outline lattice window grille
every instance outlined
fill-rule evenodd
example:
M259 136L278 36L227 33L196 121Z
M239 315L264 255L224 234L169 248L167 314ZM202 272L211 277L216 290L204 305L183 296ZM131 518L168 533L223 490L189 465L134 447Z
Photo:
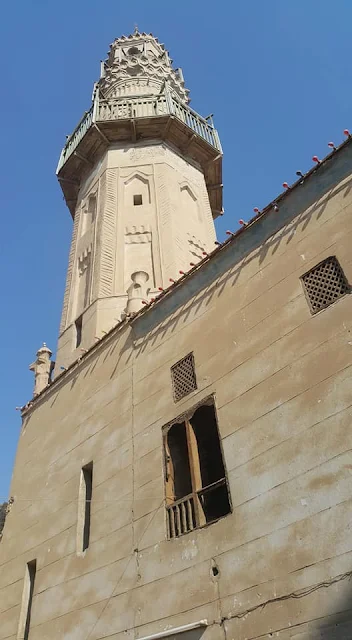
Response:
M350 288L343 271L337 259L333 256L326 259L302 276L302 280L311 309L313 314L328 306L350 291Z
M171 367L172 385L173 389L174 401L177 402L197 388L193 353L188 354L188 355Z

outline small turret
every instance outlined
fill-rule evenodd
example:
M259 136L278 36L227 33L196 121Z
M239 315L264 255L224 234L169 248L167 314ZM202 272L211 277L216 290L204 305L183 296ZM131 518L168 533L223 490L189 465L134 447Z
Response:
M44 342L42 347L37 351L37 357L35 361L29 366L29 369L34 372L35 380L33 396L37 396L46 388L51 381L51 375L53 371L55 364L51 359L52 354L51 350L47 346L45 342Z

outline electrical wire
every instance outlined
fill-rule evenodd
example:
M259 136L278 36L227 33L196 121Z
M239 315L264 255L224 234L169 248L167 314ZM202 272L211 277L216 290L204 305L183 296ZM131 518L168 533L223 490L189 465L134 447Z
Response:
M352 578L352 570L334 577L329 580L321 582L309 587L304 588L298 591L272 598L262 603L240 612L236 614L230 614L227 616L222 617L221 622L235 618L240 619L259 609L263 609L268 605L273 603L280 602L291 599L299 599L307 596L322 588L327 588L341 581Z

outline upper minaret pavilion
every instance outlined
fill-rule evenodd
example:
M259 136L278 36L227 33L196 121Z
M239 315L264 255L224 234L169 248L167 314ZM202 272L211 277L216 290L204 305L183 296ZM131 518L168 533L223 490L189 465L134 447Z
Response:
M215 233L213 219L222 213L221 146L211 116L204 118L191 109L181 69L174 69L167 50L152 34L139 33L137 29L132 35L119 37L111 45L107 60L101 64L100 80L94 85L92 104L66 142L57 167L57 175L74 222L56 364L66 367L125 316L134 312L179 276L179 271L186 271L214 247Z

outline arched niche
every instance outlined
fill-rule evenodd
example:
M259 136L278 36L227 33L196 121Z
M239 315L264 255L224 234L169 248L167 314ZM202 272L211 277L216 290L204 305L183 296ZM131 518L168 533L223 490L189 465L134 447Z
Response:
M142 211L143 207L150 204L151 200L150 191L150 183L148 178L139 173L136 173L124 182L124 204L130 209L135 210L136 213Z
M180 184L180 191L182 207L187 214L187 217L194 220L198 219L200 223L201 220L198 201L195 194L191 188L187 183Z
M97 205L97 194L92 192L87 198L82 208L82 216L81 235L83 235L91 226L94 222L96 217Z

